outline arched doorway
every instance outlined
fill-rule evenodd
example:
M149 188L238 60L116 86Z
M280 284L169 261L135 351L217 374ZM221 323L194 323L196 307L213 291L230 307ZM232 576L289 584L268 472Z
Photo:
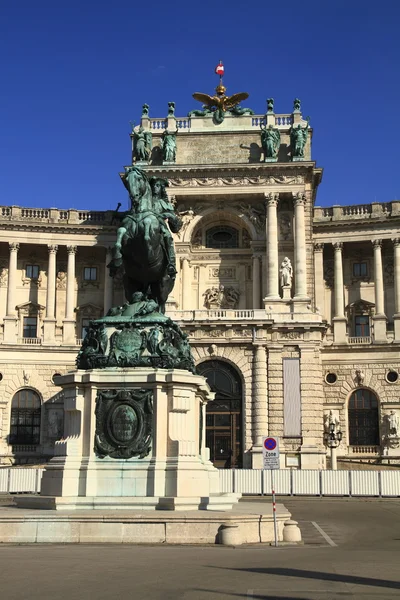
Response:
M25 388L17 392L12 399L11 412L11 420L9 441L10 445L38 445L40 442L41 403L39 395L31 389Z
M206 445L210 450L210 459L217 468L242 467L242 385L237 371L227 363L216 360L204 362L197 366L198 373L206 378L212 390L216 393L215 400L207 405L206 418Z
M379 419L378 400L375 394L371 391L364 388L354 390L349 399L348 410L349 436L349 442L351 446L380 445L379 432Z

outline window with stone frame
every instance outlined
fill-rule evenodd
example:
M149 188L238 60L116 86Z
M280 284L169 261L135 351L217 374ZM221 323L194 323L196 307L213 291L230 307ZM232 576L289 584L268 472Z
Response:
M38 445L40 441L41 407L41 401L39 395L31 389L27 388L18 391L13 397L11 407L11 417L9 441L10 445Z
M39 276L40 269L39 265L35 264L27 264L25 267L25 274L26 278L33 279L37 279Z
M83 268L83 277L84 281L89 282L97 281L97 267L89 266Z
M239 248L239 232L236 228L225 225L210 227L206 232L206 247L209 248L219 249L230 248Z
M349 444L352 446L378 446L380 442L379 431L379 417L378 400L375 394L367 389L361 388L354 391L349 399L348 410L349 436Z
M367 315L354 315L354 335L357 337L370 337L370 317Z
M42 321L45 307L32 301L31 301L18 305L16 308L18 312L19 326L19 338L40 338L41 336Z
M371 337L371 317L373 316L375 309L375 304L363 300L359 300L347 306L346 309L348 315L349 333L350 337Z
M22 336L24 338L37 338L37 317L35 316L30 316L26 317L23 317L23 321Z
M83 339L86 337L87 333L87 331L86 330L90 323L90 319L86 318L83 318L81 321L81 338Z
M370 265L368 260L357 257L357 260L351 262L351 279L352 283L362 281L369 282L371 278L370 271Z

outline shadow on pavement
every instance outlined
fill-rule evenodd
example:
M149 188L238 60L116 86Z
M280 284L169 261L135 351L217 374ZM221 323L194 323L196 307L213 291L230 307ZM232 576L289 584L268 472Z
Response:
M297 597L289 596L281 596L271 595L249 594L247 593L245 594L229 592L224 592L216 590L205 589L201 588L197 588L191 591L201 592L208 594L219 594L224 596L245 598L249 600L309 600L309 598L296 596Z
M285 576L310 579L316 579L326 581L341 582L360 585L391 588L400 590L400 582L385 580L342 574L313 571L285 568L236 568L232 570L254 573ZM223 567L214 567L215 568L225 568Z

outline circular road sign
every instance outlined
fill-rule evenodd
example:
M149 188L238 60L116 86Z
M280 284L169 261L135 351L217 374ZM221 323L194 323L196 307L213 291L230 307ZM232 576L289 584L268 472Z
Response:
M267 450L271 451L275 449L277 445L276 440L273 438L266 438L264 441L264 446Z

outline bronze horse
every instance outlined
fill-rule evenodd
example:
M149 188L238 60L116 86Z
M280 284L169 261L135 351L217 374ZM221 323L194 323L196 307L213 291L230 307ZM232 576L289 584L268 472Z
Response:
M112 259L108 266L112 277L123 267L124 271L123 279L126 301L131 304L134 292L142 292L145 298L155 300L158 304L161 312L165 313L165 303L175 283L175 273L171 273L168 268L167 237L172 237L167 225L166 220L174 233L179 231L182 223L178 216L170 213L166 216L156 207L160 204L154 201L153 194L147 175L139 168L134 166L129 168L123 178L123 182L129 193L131 204L131 210L122 215L122 223L119 229Z

